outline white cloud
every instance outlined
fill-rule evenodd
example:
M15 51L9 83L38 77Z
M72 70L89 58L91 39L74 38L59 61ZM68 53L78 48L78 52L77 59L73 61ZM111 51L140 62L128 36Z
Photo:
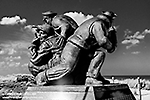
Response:
M129 44L131 45L127 45L126 48L127 49L131 49L129 48L134 47L138 45L136 44Z
M9 49L8 55L12 55L16 53L17 51L13 48L9 48L8 51Z
M0 56L1 63L0 61L0 67L22 67L21 65L21 61L22 62L25 56L26 58L29 54L29 52L27 48L30 43L29 42L21 41L8 41L4 43L1 43L0 46L1 49L0 54L1 58ZM23 56L23 59L22 58Z
M126 44L130 43L134 45L135 44L141 43L139 42L141 41L134 39L130 39L122 41L122 44Z
M25 24L27 20L25 18L21 19L21 17L17 15L13 17L3 17L0 22L1 25L10 25L21 24Z
M138 31L133 34L131 33L133 32L127 29L125 32L125 38L122 42L122 44L130 44L126 46L126 49L128 49L134 46L138 46L136 45L140 44L141 40L143 40L146 36L149 32L150 34L150 30L148 29L146 29L142 32L141 33Z
M8 47L7 46L9 45L0 44L2 46L4 46L1 51L0 53L1 55L5 54L12 55L18 52L14 49L16 48Z
M4 54L4 50L0 50L0 55L3 54Z
M36 29L38 29L33 27L37 25L28 25L26 26L25 26L23 30L28 34L30 35L30 37L34 37L35 32L36 34ZM33 39L34 38L32 38L32 39Z
M7 66L10 67L19 67L20 66L20 62L7 62Z
M150 33L150 29L145 29L144 33L147 33L145 34Z
M12 61L21 59L21 56L14 56L16 57L13 56L9 56L4 59L7 61Z
M4 42L0 44L0 57L1 55L0 60L0 67L22 67L21 64L22 62L26 61L27 58L25 57L28 57L29 53L28 49L27 49L30 44L29 42L23 41L6 41L8 42ZM23 56L23 60L22 58Z
M141 53L138 51L133 51L135 52L131 52L131 54L136 54L134 55Z
M6 76L0 76L0 81L9 80L14 81L18 80L16 79L18 78L13 75L8 75Z
M1 49L0 53L1 55L4 54L13 55L19 52L22 53L20 52L24 53L25 49L27 52L27 49L30 44L29 42L21 41L11 41L7 42L0 44Z
M94 16L92 15L86 15L81 12L67 12L69 13L65 13L65 15L69 16L74 19L77 23L79 25L86 20L92 18Z
M28 63L24 63L26 64L22 64L21 67L28 67Z
M1 62L0 63L0 67L3 67L5 64L5 62L3 61Z
M21 61L20 63L21 57L22 56L5 56L7 57L4 56L2 57L1 58L0 67L20 67L21 65Z

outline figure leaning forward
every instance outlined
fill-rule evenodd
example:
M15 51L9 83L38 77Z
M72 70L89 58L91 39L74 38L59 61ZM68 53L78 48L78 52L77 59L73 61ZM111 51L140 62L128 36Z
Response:
M104 78L101 74L100 72L101 66L102 66L104 61L105 55L104 51L101 50L101 48L105 49L108 53L110 53L114 52L117 46L116 30L117 29L113 28L112 23L116 16L116 14L110 11L104 11L106 12L102 12L102 14L98 15L97 16L87 20L80 25L76 30L73 35L69 38L62 52L60 60L60 63L55 66L44 71L38 74L36 78L36 81L38 85L50 84L54 83L59 84L69 84L78 85L91 84L96 83L109 84L109 81ZM111 31L108 30L112 29L111 30Z
M30 47L29 48L30 54L31 52L31 57L30 62L28 66L30 72L36 77L38 74L39 73L48 69L52 67L60 62L60 55L66 43L68 37L72 35L77 27L78 27L77 23L71 18L69 16L63 15L57 15L57 13L54 13L49 11L43 13L43 19L44 23L43 25L39 25L32 28L36 28L36 31L34 40L32 42Z

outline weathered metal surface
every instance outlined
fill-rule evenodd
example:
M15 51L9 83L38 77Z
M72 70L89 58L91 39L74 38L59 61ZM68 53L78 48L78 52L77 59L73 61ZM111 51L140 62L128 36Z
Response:
M110 85L100 86L93 86L94 93L95 97L95 100L136 100L134 96L130 90L127 84L108 84Z
M22 100L136 100L129 88L128 85L124 84L111 84L107 85L96 85L92 86L78 85L63 85L47 86L33 87L29 87L24 95Z

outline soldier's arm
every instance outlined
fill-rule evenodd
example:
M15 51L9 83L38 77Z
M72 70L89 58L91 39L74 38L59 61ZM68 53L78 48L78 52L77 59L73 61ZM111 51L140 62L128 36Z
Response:
M66 37L65 34L66 36L66 30L68 29L69 25L65 20L57 18L56 18L52 21L52 25L53 25L56 32L59 32L57 33L63 36ZM60 29L60 33L59 31Z
M40 42L39 38L35 38L35 40L34 38L31 44L28 48L32 53L33 49L37 49L39 47L40 43Z
M108 35L109 36L107 36L110 42L111 44L112 42L111 46L112 45L109 49L108 47L110 47L106 45L108 44L109 46L109 42L107 43L105 43L107 44L102 47L107 50L108 53L111 53L115 51L117 46L117 39L116 32L117 32L115 27L112 26L109 30Z
M33 38L32 44L36 46L39 46L40 44L40 38L35 38L34 40Z
M100 47L105 47L103 48L107 50L111 48L112 48L112 44L106 36L108 34L106 29L105 31L104 28L105 30L105 26L100 22L96 22L94 23L93 24L92 33L93 33Z
M35 55L37 50L36 51L36 46L34 45L32 45L28 47L29 53L30 51L31 56L34 56Z
M68 29L69 25L65 23L64 23L61 28L61 35L65 37L66 39L66 30Z
M65 38L66 38L66 31L69 27L69 24L66 23L62 21L60 21L60 27L59 25L60 33L59 34ZM56 29L56 31L57 31L57 30Z

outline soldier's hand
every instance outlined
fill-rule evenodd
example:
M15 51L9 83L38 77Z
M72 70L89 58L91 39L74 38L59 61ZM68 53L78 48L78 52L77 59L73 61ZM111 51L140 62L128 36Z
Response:
M45 71L41 72L36 76L35 81L36 79L36 84L40 86L44 86L42 85L46 84L46 82Z

